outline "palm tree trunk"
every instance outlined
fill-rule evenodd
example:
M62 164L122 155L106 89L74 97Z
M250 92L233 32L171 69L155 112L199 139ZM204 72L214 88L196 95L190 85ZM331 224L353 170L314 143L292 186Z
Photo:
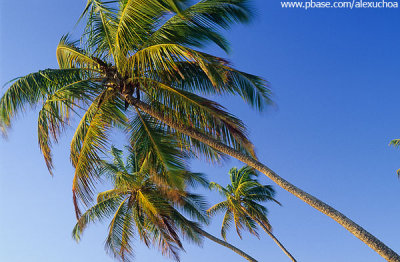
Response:
M257 218L252 216L243 206L242 209L245 213L248 216L258 223L259 226L263 228L263 229L274 241L283 251L293 262L297 262L296 260L291 254L283 245L273 234L267 226L258 219Z
M207 238L215 242L232 250L249 261L253 262L257 262L257 260L256 260L241 250L230 244L216 237L197 227L195 229L198 233Z
M272 233L272 232L267 229L264 227L265 232L272 238L275 242L283 251L293 262L297 262L296 260L291 254L280 242Z
M264 230L274 241L283 251L293 262L297 262L296 260L291 254L283 245L273 234L266 226L257 219L254 220L264 229Z
M164 123L177 131L193 138L225 154L233 157L254 168L264 174L281 187L324 214L330 217L338 223L388 261L393 262L400 262L400 256L378 239L343 214L327 204L290 183L278 175L266 166L255 159L244 154L198 131L186 126L181 125L175 122L169 117L160 112L154 110L147 104L127 94L122 97L132 105L137 107L154 118Z

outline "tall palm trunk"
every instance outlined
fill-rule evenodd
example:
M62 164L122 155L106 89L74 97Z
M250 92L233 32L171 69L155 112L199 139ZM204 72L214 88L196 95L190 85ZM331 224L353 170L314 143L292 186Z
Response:
M274 241L283 251L293 262L297 262L296 260L291 254L283 245L273 234L271 231L266 228L263 224L258 221L256 222L258 223L262 226L264 230Z
M264 174L281 187L324 214L330 217L345 228L351 233L362 241L388 261L393 262L400 262L400 256L378 239L360 226L332 207L290 183L278 175L266 166L255 159L244 154L208 136L189 127L178 124L170 118L159 112L155 111L147 104L127 94L122 97L132 105L139 108L146 113L164 123L179 132L189 136L203 143L208 145L225 154L233 157L254 168Z
M273 234L266 226L257 219L254 220L264 229L264 230L273 240L283 251L293 262L297 262L296 260L291 254L283 245Z
M215 242L232 250L249 261L256 262L258 261L256 260L241 250L230 244L216 237L197 227L195 229L198 233L207 238Z
M283 251L293 262L297 262L296 260L291 254L283 245L273 234L267 227L264 223L261 222L258 218L254 217L244 208L241 209L250 217L255 221L257 222L259 226L263 228L263 229L273 240Z

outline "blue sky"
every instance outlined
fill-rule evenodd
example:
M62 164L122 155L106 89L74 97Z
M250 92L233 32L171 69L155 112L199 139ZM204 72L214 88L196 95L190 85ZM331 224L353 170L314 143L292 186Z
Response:
M219 101L246 122L261 161L294 184L332 205L365 228L395 250L400 252L400 204L400 182L395 173L400 166L400 151L388 146L390 140L400 136L399 109L398 98L400 94L399 70L400 66L400 9L376 9L349 10L345 9L281 9L278 1L256 1L257 17L251 24L236 26L226 34L232 45L232 52L227 57L239 69L265 77L271 84L277 106L261 114L254 112L237 98L224 98ZM90 227L78 245L73 241L70 233L75 222L72 203L71 184L73 173L68 154L71 131L66 132L59 144L54 147L56 172L53 178L49 176L37 145L36 128L37 111L28 109L25 115L16 120L7 140L0 140L0 260L12 262L27 261L37 262L42 261L114 261L102 250L108 225L100 224ZM24 0L22 1L1 1L0 72L0 83L41 69L57 67L55 50L61 35L71 31L84 6L84 1ZM277 198L284 206L267 205L275 234L299 261L344 261L361 262L384 261L378 255L336 223L276 186ZM245 234L242 241L231 231L227 239L261 261L289 261L267 235L261 233L261 239ZM202 249L186 243L186 253L182 253L182 261L242 261L240 257L229 250L206 241ZM210 179L225 185L228 181L227 171L233 166L242 165L232 160L220 166L212 166L201 161L192 162L192 170L206 173ZM136 261L171 261L161 257L156 250L148 250L136 241ZM222 217L215 217L208 231L218 236ZM220 199L216 193L208 193L210 205ZM220 51L210 47L207 51L221 55ZM262 183L273 183L263 176Z

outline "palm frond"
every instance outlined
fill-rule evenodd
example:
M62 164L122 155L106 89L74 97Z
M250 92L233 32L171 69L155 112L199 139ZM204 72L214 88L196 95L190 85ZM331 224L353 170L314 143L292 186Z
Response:
M222 223L221 230L221 235L226 242L226 234L227 232L230 228L231 224L233 220L232 213L230 210L227 210L225 213Z
M68 41L68 34L67 36L62 37L57 47L56 54L57 60L60 68L66 69L71 68L84 68L93 70L93 72L101 72L101 67L106 64L98 58L92 57L85 51L77 47L75 43Z
M67 124L74 106L78 107L77 103L80 101L90 100L97 90L97 85L92 82L90 78L87 80L79 80L62 87L47 96L39 113L38 122L38 138L39 146L44 157L48 170L52 174L53 165L51 151L51 140L58 141L58 138L65 125Z
M29 106L33 107L45 100L48 96L53 94L57 90L65 86L76 82L82 80L82 70L78 69L47 69L39 72L29 74L23 77L17 78L11 85L0 99L0 118L1 126L5 129L1 130L6 133L6 129L10 127L12 118Z
M71 143L71 159L72 163L75 168L75 173L73 181L73 188L74 204L78 218L79 216L78 198L86 205L92 201L93 188L98 178L97 168L100 164L101 160L100 155L105 153L108 143L108 135L115 122L126 123L125 115L123 114L121 101L115 99L113 93L106 90L104 95L99 95L89 108L79 124Z
M178 180L176 180L175 172L180 172L186 169L185 159L186 155L184 151L179 150L178 144L175 138L170 134L154 119L137 110L137 114L131 121L127 131L131 136L131 144L134 145L136 152L136 157L140 160L141 170L142 171L146 170L154 174L153 178L171 185L173 184L177 185Z
M229 228L232 223L234 224L238 235L241 239L241 231L245 229L250 233L258 237L257 225L260 224L268 230L271 230L271 226L268 219L268 209L261 203L268 201L273 201L279 204L281 204L274 198L275 192L271 185L261 185L257 179L258 174L254 169L248 166L245 166L239 169L235 167L229 170L230 182L225 188L214 182L210 182L210 188L219 191L226 199L210 208L208 211L209 215L213 215L219 211L226 211L225 214L221 231L222 236L225 238L227 229Z
M167 43L177 43L183 45L202 47L209 41L213 42L225 51L229 51L228 43L219 31L220 27L226 29L232 24L236 22L246 22L250 20L252 15L251 9L247 1L239 0L205 0L197 3L185 9L178 15L173 16L169 19L159 28L153 33L147 41L144 46L148 46L156 44Z
M217 183L213 182L210 182L209 187L212 191L212 189L216 189L222 196L226 197L229 192L222 186Z
M392 146L399 147L400 145L400 139L395 139L393 140L388 144Z
M116 30L118 22L117 23L116 15L117 11L108 4L112 4L119 1L113 1L105 2L98 0L88 0L87 5L84 12L83 11L82 17L86 16L87 20L86 25L82 39L86 45L86 49L91 51L91 53L100 58L110 60L114 57L115 43L115 38Z
M202 129L210 135L214 136L228 144L233 143L231 144L241 145L254 155L253 146L246 136L247 131L242 121L241 121L231 114L225 111L223 107L217 103L189 92L184 91L150 79L143 79L149 83L144 85L152 87L144 92L149 95L149 99L154 99L165 106L163 108L169 108L173 111L167 112L170 116L173 112L184 124L195 128Z
M197 220L201 223L208 224L209 220L207 216L206 215L206 209L207 203L204 197L200 195L187 192L181 199L182 203L180 205L183 211L187 214L193 219Z
M78 220L73 230L72 235L75 240L79 242L81 235L88 224L93 222L100 221L104 219L112 216L115 212L123 199L120 195L116 194L116 195L98 203L92 207L87 210Z
M118 188L115 188L113 189L101 192L97 195L97 203L100 203L105 201L111 198L115 198L114 197L127 195L130 192L126 190Z
M133 219L132 218L132 211L131 213L127 200L129 199L125 199L125 200L121 202L118 208L114 214L114 216L109 226L109 233L105 243L106 251L113 255L115 258L120 260L124 262L126 261L130 261L133 255L129 240L133 237L134 233L132 226Z
M131 75L145 75L153 79L156 79L161 76L159 72L162 72L162 77L171 79L172 81L178 71L177 63L182 62L196 62L211 81L215 87L220 80L224 81L219 73L215 71L215 69L212 65L216 63L220 63L221 60L192 49L176 44L158 44L156 45L150 46L140 50L130 57L126 65L133 70Z
M262 111L268 105L274 104L271 99L272 95L268 82L261 77L240 71L230 66L228 62L220 58L214 57L208 54L201 53L203 57L210 65L212 67L213 77L219 80L215 83L210 80L209 76L203 70L196 62L188 61L175 62L176 69L175 72L170 70L165 74L170 78L162 80L182 90L209 95L239 95L247 104L256 109Z
M128 52L132 50L138 50L138 47L145 41L152 30L157 26L156 21L165 14L171 12L180 12L180 1L176 0L128 0L121 2L120 9L117 16L118 26L117 24L115 35L115 63L118 68L121 68L126 60Z
M222 212L228 209L229 205L227 201L223 201L219 203L218 203L211 207L207 210L207 214L209 214L211 216L217 213L218 212Z

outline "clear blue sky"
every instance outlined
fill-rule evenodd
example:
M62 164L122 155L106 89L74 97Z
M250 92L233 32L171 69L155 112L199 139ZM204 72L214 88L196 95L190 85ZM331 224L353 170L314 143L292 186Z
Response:
M341 9L322 10L281 9L278 0L270 1L255 0L258 17L251 25L234 27L227 35L232 43L232 52L228 57L239 69L266 77L271 83L277 107L261 114L252 111L237 98L226 98L221 102L246 122L260 159L288 180L332 205L357 222L395 250L400 252L400 182L395 173L400 166L400 151L387 146L390 140L400 136L399 107L400 87L400 10L376 9L351 10ZM113 261L103 250L107 224L100 224L89 228L78 245L73 241L70 234L75 221L72 204L71 185L73 170L69 162L68 151L71 132L65 134L60 144L54 147L56 172L53 179L49 176L37 145L36 121L37 111L28 109L26 115L15 121L8 140L0 139L0 260L11 262L54 262ZM37 0L33 1L1 1L1 16L0 83L41 69L57 67L55 49L61 35L71 31L84 6L84 1ZM283 207L268 205L275 234L300 261L317 262L357 261L362 262L384 261L378 255L332 220L321 214L280 188L275 187ZM241 242L231 231L227 239L261 261L289 261L266 234L261 234L261 240L246 234ZM239 256L227 249L206 241L203 249L186 243L186 253L182 253L182 261L242 261ZM227 170L232 166L240 164L233 160L216 168L203 162L193 162L192 170L207 173L210 179L223 184L228 183ZM169 261L153 250L148 250L136 241L136 261ZM221 217L216 217L208 230L218 236ZM220 199L215 193L208 193L210 205ZM267 178L262 177L262 183L271 183ZM210 52L222 54L211 47Z

